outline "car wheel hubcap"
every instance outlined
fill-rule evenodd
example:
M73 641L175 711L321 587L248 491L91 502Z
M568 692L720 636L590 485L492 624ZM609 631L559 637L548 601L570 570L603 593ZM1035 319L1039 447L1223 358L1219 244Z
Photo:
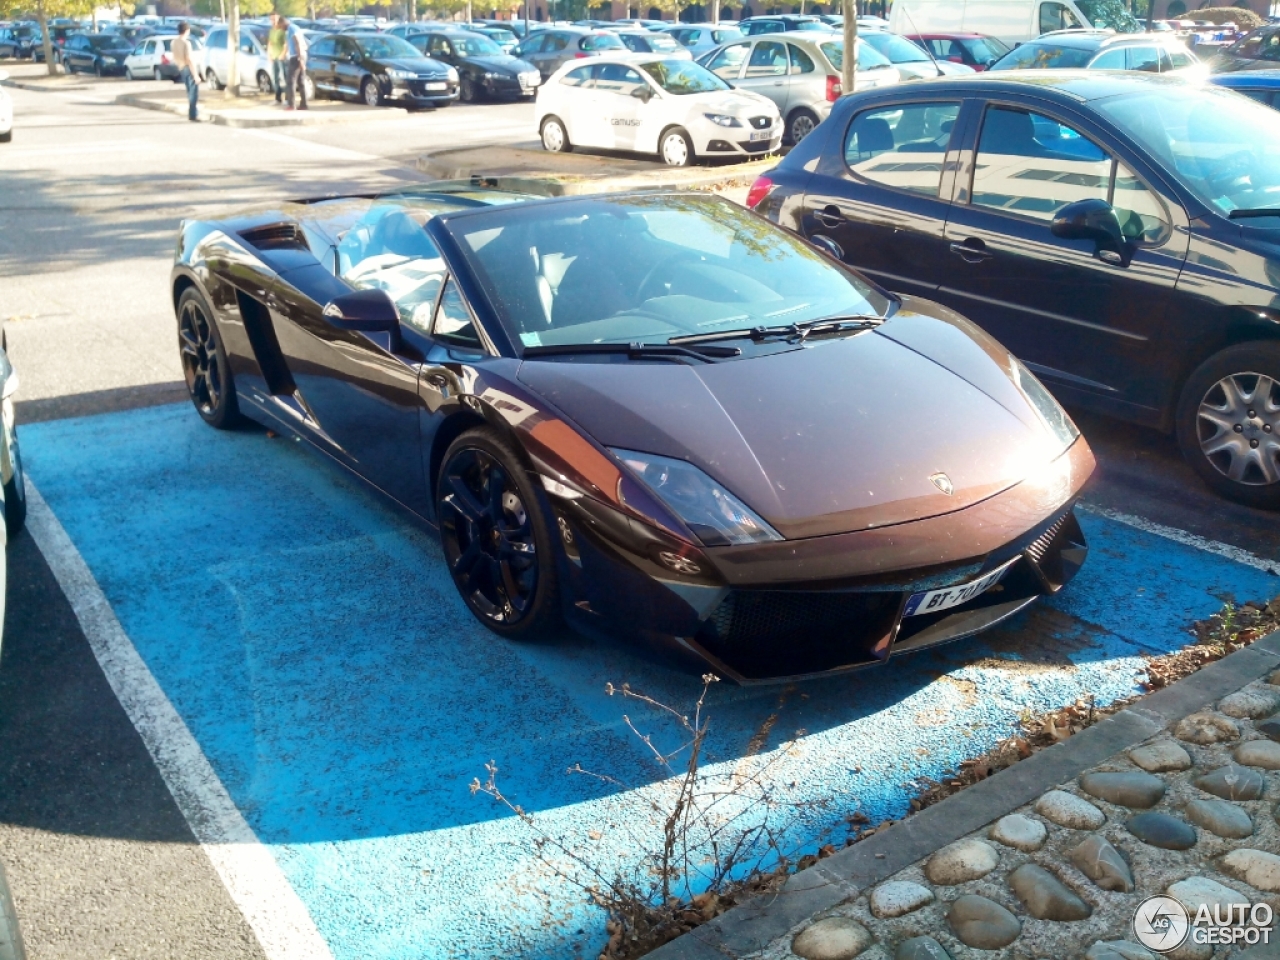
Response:
M441 525L447 561L457 587L471 606L486 619L505 624L516 622L529 610L537 585L537 555L531 520L504 466L486 452L468 448L451 458L442 476Z
M365 102L370 106L377 106L378 102L378 94L374 85L370 83L365 85Z
M1206 393L1198 409L1197 426L1202 453L1218 471L1235 482L1253 486L1262 486L1280 482L1280 385L1273 378L1255 373L1239 373L1223 378Z
M215 335L212 323L197 303L188 300L181 310L179 330L181 356L186 380L190 394L197 408L202 414L211 415L217 410L222 394L222 372L217 352Z
M815 125L812 118L806 115L800 115L793 121L791 133L793 142L798 142L805 138L813 130Z
M544 130L544 144L551 152L557 152L563 147L564 139L564 135L562 130L558 124L554 123L548 123Z
M671 165L681 166L688 162L688 148L682 136L672 135L665 140L663 146L663 156L665 161Z

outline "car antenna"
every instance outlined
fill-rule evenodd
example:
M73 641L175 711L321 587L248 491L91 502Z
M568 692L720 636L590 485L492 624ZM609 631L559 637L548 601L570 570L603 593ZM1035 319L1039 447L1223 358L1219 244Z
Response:
M914 36L921 36L919 29L915 24L907 5L906 0L897 0L901 5L903 14L908 19ZM943 76L944 74L935 57L926 42L921 42L920 46L929 58L935 69L938 76Z

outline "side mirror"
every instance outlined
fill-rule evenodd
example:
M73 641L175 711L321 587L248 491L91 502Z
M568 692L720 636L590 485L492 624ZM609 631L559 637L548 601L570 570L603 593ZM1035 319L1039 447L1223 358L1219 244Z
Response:
M1068 204L1060 210L1051 223L1051 233L1058 238L1073 240L1093 240L1096 246L1095 255L1102 261L1110 264L1127 267L1132 259L1132 246L1124 236L1116 212L1111 205L1100 199L1089 199Z
M822 235L817 235L810 238L810 243L824 254L839 262L843 262L844 252L842 248L836 241L829 237Z
M647 86L642 86L632 89L630 95L646 104L653 98L652 90Z
M337 297L324 307L323 315L330 324L340 329L369 333L396 333L399 329L399 314L393 301L385 291L378 289L363 289Z
M999 59L995 57L991 57L991 58L987 60L985 65L989 70Z

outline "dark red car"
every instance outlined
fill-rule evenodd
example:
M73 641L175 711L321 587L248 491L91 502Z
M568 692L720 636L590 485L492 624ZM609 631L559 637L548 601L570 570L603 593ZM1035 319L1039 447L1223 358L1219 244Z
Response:
M997 38L974 33L930 33L907 38L925 48L937 59L967 65L980 72L984 70L1010 50L1009 46Z

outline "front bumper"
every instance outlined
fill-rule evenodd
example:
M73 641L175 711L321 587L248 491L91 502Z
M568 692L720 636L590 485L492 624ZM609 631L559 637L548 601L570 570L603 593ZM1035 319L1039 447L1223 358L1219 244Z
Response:
M745 684L835 674L884 663L894 654L916 651L970 636L1006 619L1041 597L1058 592L1076 575L1087 557L1087 547L1072 506L1094 466L1093 454L1080 439L1043 473L974 506L938 517L846 534L742 547L696 550L587 498L552 502L564 555L561 572L567 619L585 632L625 637L665 651L688 665ZM999 584L968 602L939 613L906 617L903 612L912 594L971 582L1006 564L1011 565Z
M528 96L535 96L538 88L541 84L541 79L539 74L537 81L529 85L522 84L517 76L486 77L483 82L484 91L489 97L501 99L511 99Z
M714 156L758 156L779 151L782 139L782 124L776 124L769 139L753 141L746 138L750 128L717 128L717 132L708 136L700 149L695 147L699 155Z
M395 80L386 95L387 99L397 102L418 105L435 105L451 102L458 98L459 85L457 81ZM444 89L429 89L427 85L432 84L444 83Z

